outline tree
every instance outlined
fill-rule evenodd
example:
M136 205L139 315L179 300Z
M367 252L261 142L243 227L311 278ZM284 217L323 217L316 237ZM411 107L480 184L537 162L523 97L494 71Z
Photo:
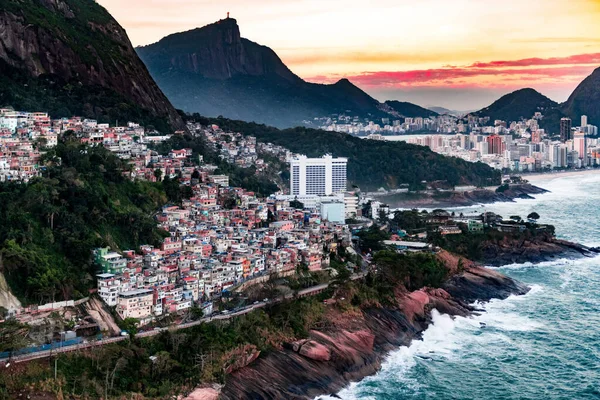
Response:
M121 328L128 333L131 337L135 336L138 331L137 325L138 327L139 320L134 318L125 318L121 324Z
M201 178L201 176L198 170L195 169L192 174L191 177L192 180L197 180L195 181L200 182Z
M155 178L156 176L157 181L161 181L162 175L162 171L159 169L155 169L154 174Z
M305 209L304 208L304 204L298 200L297 196L295 199L290 202L290 207L301 210Z
M536 212L531 212L527 217L528 220L531 220L536 221L540 219L540 215Z
M517 215L512 215L514 216L510 216L510 219L516 222L521 222L522 220L522 218L521 217Z
M231 210L235 208L237 204L237 197L232 195L228 195L224 198L223 203L223 207L228 210Z
M0 352L13 352L26 346L26 339L29 329L26 325L24 325L13 319L9 319L0 325Z

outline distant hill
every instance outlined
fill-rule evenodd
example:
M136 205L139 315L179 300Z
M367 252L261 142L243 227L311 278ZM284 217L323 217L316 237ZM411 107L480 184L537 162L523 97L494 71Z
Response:
M489 117L493 121L499 119L505 121L518 121L522 118L531 118L538 111L542 113L557 107L559 104L533 89L521 89L503 96L489 106L478 111L472 114L481 117Z
M477 110L453 110L442 107L436 106L428 106L427 109L431 110L439 114L440 115L451 115L459 117L467 114L471 112Z
M263 123L283 127L302 125L304 121L336 114L356 115L376 119L390 115L381 109L381 103L345 79L330 85L317 84L306 82L290 71L273 50L241 37L239 27L235 19L229 18L204 27L168 36L154 44L137 48L138 53L161 88L176 107L188 112L194 112L213 117L221 115L230 118Z
M53 117L79 115L97 119L102 122L137 121L167 131L184 127L181 118L155 83L133 49L125 31L102 6L91 0L0 0L0 106L12 106L19 110L48 111Z
M530 88L524 88L508 94L502 97L489 106L471 114L481 117L490 117L491 121L497 120L512 121L517 121L523 118L531 118L538 111L544 114L548 111L556 108L558 104L535 90Z
M438 115L438 113L429 109L424 108L414 104L413 103L391 100L385 102L385 105L392 109L387 111L391 114L400 117L404 117L413 118L420 117L425 118Z
M258 141L281 145L296 153L319 157L326 153L349 158L347 174L350 184L356 184L363 190L373 191L382 187L390 189L398 188L402 184L408 184L414 188L420 187L423 180L429 182L444 180L453 185L474 185L481 186L496 185L500 183L500 172L482 163L470 163L459 158L443 156L432 151L427 147L400 142L368 140L337 132L330 132L300 127L282 130L264 125L220 118L209 119L195 116L196 120L204 125L215 124L223 129L257 137Z
M600 125L600 67L589 76L581 82L568 99L560 108L563 113L573 119L574 124L578 124L582 115L587 115L589 123L596 125Z

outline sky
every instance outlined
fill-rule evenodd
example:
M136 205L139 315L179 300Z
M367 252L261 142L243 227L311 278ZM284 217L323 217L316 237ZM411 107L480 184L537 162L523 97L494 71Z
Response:
M470 110L485 107L502 95L524 87L532 87L556 101L565 101L576 86L600 64L600 0L228 0L97 0L124 26L134 46L150 44L169 34L204 26L225 17L228 11L237 20L243 37L272 48L292 71L308 81L330 83L345 77L379 100L396 100L409 101L425 106L441 106L456 110Z

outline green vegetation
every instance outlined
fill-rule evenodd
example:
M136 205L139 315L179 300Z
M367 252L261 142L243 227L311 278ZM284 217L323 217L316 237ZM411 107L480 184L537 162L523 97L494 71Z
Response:
M262 125L240 121L234 121L223 118L207 119L194 114L192 118L204 125L215 124L223 129L254 136L261 142L268 142L283 146L296 153L305 154L311 157L319 157L328 153L338 156L349 158L348 169L348 179L350 184L356 184L364 190L376 190L381 187L396 188L403 184L408 184L414 189L422 187L422 181L432 182L445 179L450 185L469 184L480 186L500 184L500 173L482 163L470 163L458 158L441 156L424 147L401 142L390 142L366 140L342 133L328 132L300 127L282 130Z
M406 230L407 232L424 229L428 226L423 216L419 211L415 209L416 210L407 210L399 211L395 212L392 221L392 225L397 228Z
M377 282L381 293L388 293L388 295L393 295L393 289L399 285L402 285L411 291L426 287L432 287L436 288L441 286L447 277L448 271L444 264L433 255L426 253L400 254L395 251L386 250L376 253L373 261L378 268L378 272L375 276L374 281Z
M91 148L74 142L59 143L46 157L47 169L43 177L32 180L29 184L11 183L0 184L0 253L2 269L11 288L23 302L44 302L82 297L95 285L95 268L92 261L92 249L109 245L116 249L134 249L143 244L158 245L166 234L158 229L152 215L168 201L163 185L146 182L132 182L123 176L123 171L128 168L124 162L102 147Z
M443 248L451 252L475 261L485 261L486 249L491 246L501 246L506 245L506 240L520 241L538 239L545 240L550 237L554 236L555 229L554 226L548 225L539 230L539 225L528 223L522 223L521 218L517 216L512 216L516 218L510 222L505 222L505 224L514 225L517 229L513 232L503 232L493 228L485 228L483 232L469 232L464 224L460 224L463 233L459 235L448 235L444 236L436 232L429 232L428 240L435 245ZM524 228L522 231L517 228L520 225Z
M225 367L234 363L237 359L235 350L254 349L265 352L273 351L284 340L307 337L309 330L318 326L324 316L324 306L320 297L289 301L273 306L267 311L261 310L235 318L229 322L214 322L179 331L163 331L160 335L145 339L134 339L121 344L103 346L89 353L70 353L60 355L58 359L58 383L52 387L57 392L60 386L64 394L82 395L92 399L123 396L133 393L140 393L147 397L164 398L180 393L186 388L192 388L201 382L224 382L226 373ZM53 379L53 359L28 364L26 373L15 374L7 373L0 374L0 387L10 393L29 384L34 385Z
M204 161L219 167L214 174L223 174L229 176L230 185L234 187L242 187L248 190L256 192L258 195L267 196L278 191L278 185L274 182L275 177L256 173L256 168L252 167L248 168L242 168L222 160L218 156L215 152L210 149L203 138L199 136L186 135L174 136L169 140L160 144L155 147L156 151L164 155L169 153L172 149L179 150L177 149L191 148L194 155L203 155Z
M290 203L290 207L297 209L302 210L304 209L304 205L302 202L298 201L297 197L292 201Z
M372 252L384 249L382 241L390 239L390 233L386 229L382 229L379 225L374 224L369 228L356 233L360 240L359 243L360 247L363 252Z

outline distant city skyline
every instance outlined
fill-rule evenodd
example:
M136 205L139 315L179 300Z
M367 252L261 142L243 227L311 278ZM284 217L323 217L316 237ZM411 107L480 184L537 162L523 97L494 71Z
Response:
M556 101L565 101L577 84L600 65L600 27L596 22L600 16L600 2L596 0L508 0L501 2L490 0L424 0L417 2L405 0L375 0L367 3L363 0L254 0L251 8L243 0L232 0L226 3L203 0L170 0L168 6L156 0L99 0L126 29L134 45L151 44L170 34L203 26L225 17L229 11L238 21L243 37L272 48L296 74L311 82L334 82L344 76L379 100L394 99L413 102L425 106L439 106L460 110L477 109L488 105L502 95L522 87L532 87Z

